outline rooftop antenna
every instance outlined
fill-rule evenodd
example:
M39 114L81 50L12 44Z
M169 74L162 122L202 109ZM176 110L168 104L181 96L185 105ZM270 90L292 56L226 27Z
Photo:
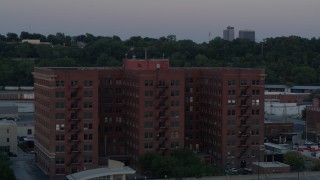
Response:
M147 59L147 48L145 48L145 59Z
M283 120L285 124L287 122L286 118L287 114L287 108L285 103L284 102L283 113Z

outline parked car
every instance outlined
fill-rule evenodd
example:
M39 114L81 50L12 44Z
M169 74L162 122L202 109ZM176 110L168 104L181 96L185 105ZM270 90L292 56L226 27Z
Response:
M227 169L226 172L225 170L226 174L233 175L238 174L238 170L235 168L229 168L231 169Z

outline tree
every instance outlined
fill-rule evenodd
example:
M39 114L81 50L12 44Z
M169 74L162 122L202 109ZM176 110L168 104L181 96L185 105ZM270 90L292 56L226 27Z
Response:
M9 160L10 160L8 156L3 154L0 154L0 179L9 180L15 180L16 178L13 172L10 168Z
M195 155L192 151L184 149L175 149L170 155L164 156L158 153L148 153L144 155L139 158L139 164L145 174L149 176L158 177L163 177L166 175L169 177L196 177L209 176L220 175L222 171L220 168L206 165L201 161L199 157Z
M320 160L316 160L314 164L311 168L311 171L320 171Z
M16 53L20 56L18 57L25 58L26 58L33 53L32 49L30 44L26 43L22 43L24 44L18 44L20 45L16 46Z
M12 42L18 42L19 40L18 35L14 33L7 33L7 41Z
M290 165L293 170L298 170L304 166L305 159L304 158L301 154L301 153L296 151L292 151L287 153L286 153L284 157L284 163L288 164L289 165Z

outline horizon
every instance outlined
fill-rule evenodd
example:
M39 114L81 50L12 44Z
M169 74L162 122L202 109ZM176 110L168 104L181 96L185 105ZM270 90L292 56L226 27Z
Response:
M197 43L207 42L216 37L223 37L223 31L227 26L231 26L235 28L235 37L238 37L238 31L247 29L254 30L256 34L256 43L266 38L287 36L297 36L310 39L320 37L320 25L314 21L320 16L318 9L320 6L320 1L316 0L308 0L304 1L296 0L271 0L267 1L245 0L239 2L232 0L200 0L196 2L189 0L173 0L153 1L143 0L127 1L111 0L107 1L95 0L90 1L82 0L58 0L54 1L30 0L2 0L0 8L0 23L4 25L0 28L0 34L5 34L9 32L19 34L23 31L31 33L37 33L45 35L54 34L59 32L72 36L81 35L87 33L97 36L111 36L115 35L119 37L123 40L136 36L155 38L165 37L169 35L176 35L178 41L186 39L191 40Z

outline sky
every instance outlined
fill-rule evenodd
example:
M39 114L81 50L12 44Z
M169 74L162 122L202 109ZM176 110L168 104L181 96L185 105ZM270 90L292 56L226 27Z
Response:
M260 41L269 37L274 37L295 35L307 38L320 37L320 0L0 0L0 34L4 35L11 31L20 35L21 31L32 33L39 33L45 35L61 32L67 35L73 36L88 33L98 36L118 36L123 40L136 36L155 38L171 35L176 35L178 40L189 39L198 43L207 42L215 37L223 37L223 31L227 26L231 26L235 27L235 37L238 37L238 31L247 29L256 31L256 41Z

